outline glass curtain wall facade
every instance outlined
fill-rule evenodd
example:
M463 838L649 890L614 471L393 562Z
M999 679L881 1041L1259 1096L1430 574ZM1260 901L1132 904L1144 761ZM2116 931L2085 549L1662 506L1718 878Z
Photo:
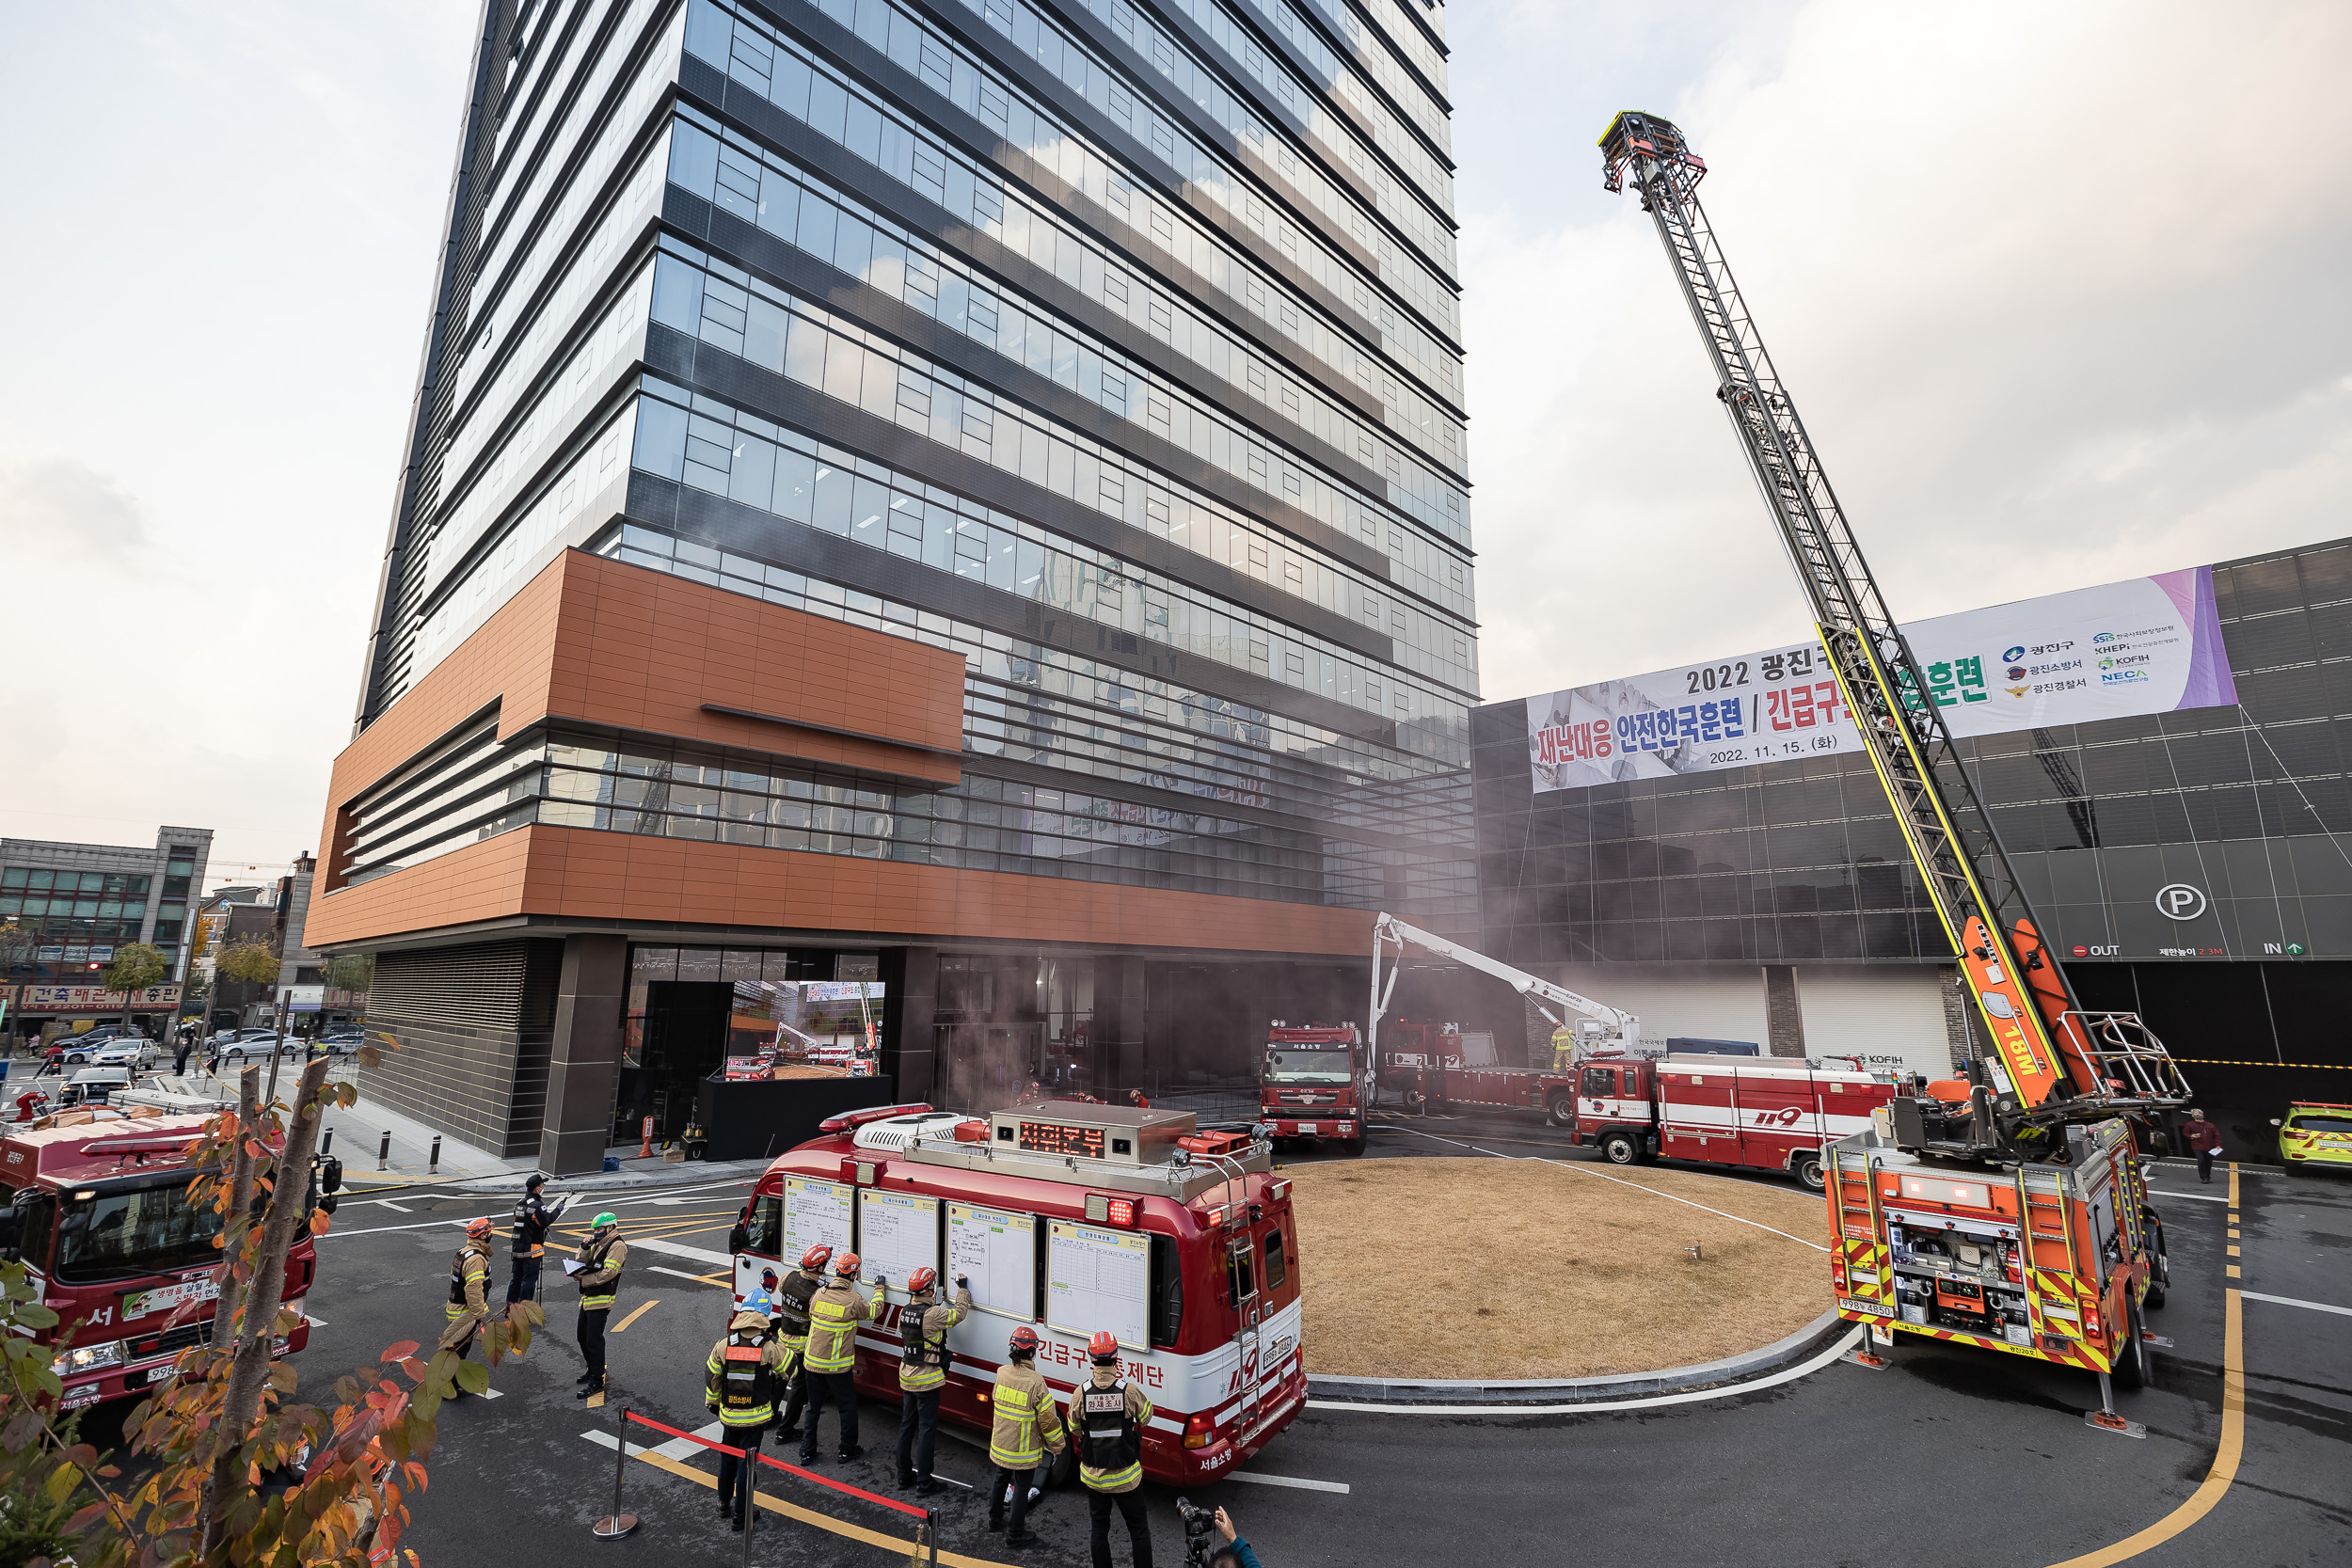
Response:
M358 719L372 724L562 549L573 548L956 651L966 658L965 779L946 791L609 735L462 736L358 802L348 881L364 881L532 823L1311 903L1401 907L1435 922L1474 918L1466 783L1477 664L1441 12L1412 0L1253 0L752 4L532 0L485 11L471 127L450 214L449 254Z

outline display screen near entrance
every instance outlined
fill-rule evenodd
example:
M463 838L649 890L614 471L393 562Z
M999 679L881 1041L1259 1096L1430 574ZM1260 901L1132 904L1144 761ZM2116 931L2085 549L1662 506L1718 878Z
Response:
M1023 1120L1018 1125L1017 1146L1024 1150L1100 1159L1104 1153L1104 1131L1098 1127L1077 1127L1057 1123Z

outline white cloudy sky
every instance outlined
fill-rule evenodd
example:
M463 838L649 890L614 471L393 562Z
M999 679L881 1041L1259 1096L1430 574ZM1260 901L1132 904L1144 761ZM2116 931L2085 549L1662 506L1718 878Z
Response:
M1900 7L1844 0L1622 6L1471 0L1452 9L1486 687L1492 699L1793 640L1805 630L1793 584L1715 403L1697 341L1637 203L1600 192L1594 138L1616 108L1647 107L1677 119L1713 168L1703 197L1897 611L1911 618L2352 532L2352 315L2342 282L2352 244L2352 8L2337 4ZM211 6L125 0L105 7L11 7L0 27L0 295L12 303L0 395L0 540L11 679L0 683L0 834L146 843L162 821L216 828L215 879L276 870L316 838L329 758L345 741L421 332L475 8L469 0Z

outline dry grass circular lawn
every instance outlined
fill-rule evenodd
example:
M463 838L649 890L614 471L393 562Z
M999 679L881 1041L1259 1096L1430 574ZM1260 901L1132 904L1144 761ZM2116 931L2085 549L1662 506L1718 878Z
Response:
M1658 1167L1617 1168L1484 1158L1394 1158L1291 1165L1305 1313L1305 1356L1310 1372L1334 1376L1467 1379L1568 1379L1666 1369L1721 1358L1768 1344L1800 1328L1832 1306L1826 1254L1791 1238L1826 1243L1823 1199L1817 1195ZM1690 1206L1692 1202L1788 1233L1785 1236Z

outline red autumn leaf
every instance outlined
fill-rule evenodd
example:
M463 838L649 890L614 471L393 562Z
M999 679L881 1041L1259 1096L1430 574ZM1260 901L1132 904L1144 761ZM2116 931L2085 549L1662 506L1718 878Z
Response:
M419 1348L419 1342L412 1340L402 1340L389 1347L382 1354L379 1359L386 1362L397 1362L404 1361L412 1356Z

